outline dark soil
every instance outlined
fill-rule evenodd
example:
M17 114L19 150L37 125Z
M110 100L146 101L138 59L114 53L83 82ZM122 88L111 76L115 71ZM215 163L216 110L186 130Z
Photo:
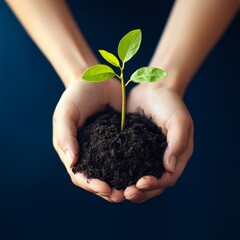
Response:
M79 172L83 173L88 178L96 178L107 182L109 186L118 189L124 189L128 186L133 185L143 176L150 175L160 178L165 170L163 164L163 155L167 145L166 138L162 133L161 129L149 118L145 116L143 112L135 113L128 113L126 116L126 123L124 131L120 132L120 125L121 117L120 113L108 106L102 111L88 119L85 124L84 127L79 130L78 139L80 147L79 160L73 168L74 173Z

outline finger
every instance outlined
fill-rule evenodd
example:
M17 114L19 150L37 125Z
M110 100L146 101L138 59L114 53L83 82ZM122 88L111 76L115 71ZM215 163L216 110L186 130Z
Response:
M155 189L157 190L153 190L144 192L142 198L134 201L132 202L136 203L142 203L147 201L153 198L158 196L164 192L164 189Z
M69 111L63 110L59 110L54 113L53 122L53 144L58 154L61 152L65 155L65 158L61 160L63 160L64 165L67 165L71 167L75 164L78 159L79 147L79 146L77 138L77 130L78 116L75 111L67 110Z
M160 188L166 188L175 185L177 179L175 174L173 173L166 172L160 177L162 178L157 179L156 177L152 176L146 176L139 179L136 185L136 187L140 190L145 190L149 191L150 190L154 190Z
M71 178L73 183L77 186L85 189L86 190L99 195L102 196L109 196L111 193L111 189L108 184L98 179L87 179L83 174L79 173L74 174L70 173Z
M141 190L151 190L161 188L165 188L174 186L184 170L188 161L191 156L193 152L193 128L191 128L187 146L187 150L179 157L176 163L176 167L174 172L173 173L169 172L165 172L159 179L153 176L145 176L138 180L137 184L136 182L136 187Z
M158 179L156 177L152 176L145 176L141 178L137 181L136 186L138 189L145 190L152 190L160 188L165 188L174 186L177 180L182 173L184 169L186 164L189 157L189 153L188 155L186 151L182 156L179 157L177 162L176 163L175 169L174 172L170 171L165 171L162 176Z
M166 125L167 135L167 141L168 145L163 158L164 166L168 172L174 172L176 166L176 162L179 157L187 150L190 131L192 125L192 121L190 115L186 113L184 114L181 112L179 115L176 113L169 119Z
M173 173L166 172L161 176L162 177L158 179L152 176L146 176L138 180L136 187L140 190L144 190L148 191L157 189L162 188L172 187L176 183L177 179L176 175Z
M136 186L137 188L141 190L141 189L144 190L151 190L157 188L158 180L156 177L152 176L145 176L141 178L137 181Z
M178 159L176 165L176 169L174 173L169 175L173 176L171 177L179 178L184 170L191 156L192 156L194 143L193 142L193 138L194 130L192 125L190 128L190 129L188 141L186 150Z
M87 179L84 175L80 173L74 174L72 171L72 170L69 165L65 165L67 171L74 185L75 185L88 191L96 194L100 196L106 196L110 195L112 190L108 184L98 179ZM66 162L66 160L64 158L66 157L64 153L60 150L59 153L60 153L59 156L61 158L62 162Z
M127 190L124 191L124 195L126 199L134 203L141 203L150 199L161 194L164 190L165 189L159 189L148 191L144 191L140 190L135 186L131 186L125 189Z
M117 203L121 202L125 200L124 193L123 195L124 190L118 190L114 188L113 187L111 194L109 195L108 196L109 199L116 203Z

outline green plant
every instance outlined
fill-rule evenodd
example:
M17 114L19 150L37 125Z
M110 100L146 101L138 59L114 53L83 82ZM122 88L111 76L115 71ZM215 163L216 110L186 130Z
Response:
M122 96L121 126L121 131L123 131L125 126L126 104L126 86L131 82L139 83L146 82L154 82L162 79L167 76L166 72L158 68L150 67L142 67L135 71L131 76L129 80L125 84L124 76L124 72L125 63L131 59L135 55L139 49L141 42L142 38L142 34L140 29L136 29L131 31L124 36L120 41L118 47L118 55L119 59L115 55L105 50L99 50L101 55L107 62L116 67L120 69L120 74L117 74L112 68L107 65L103 64L99 64L92 66L85 71L82 77L85 80L91 82L101 82L109 79L115 77L119 78L121 82ZM121 61L121 65L119 60L120 59Z

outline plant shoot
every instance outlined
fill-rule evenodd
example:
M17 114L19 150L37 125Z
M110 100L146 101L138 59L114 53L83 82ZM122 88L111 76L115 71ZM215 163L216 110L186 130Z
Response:
M120 41L118 45L118 57L111 53L105 50L99 50L102 57L109 63L115 67L119 68L120 72L118 75L110 66L103 64L98 64L94 65L86 70L82 76L82 80L83 79L90 82L101 82L107 80L111 78L116 77L121 80L122 99L121 122L121 131L123 131L125 126L126 106L126 86L131 82L139 83L148 82L155 82L162 79L167 76L166 72L158 68L150 67L142 67L135 71L131 76L129 80L125 82L124 76L124 72L125 64L128 61L136 54L140 47L142 38L142 34L140 29L136 29L131 31L124 36Z

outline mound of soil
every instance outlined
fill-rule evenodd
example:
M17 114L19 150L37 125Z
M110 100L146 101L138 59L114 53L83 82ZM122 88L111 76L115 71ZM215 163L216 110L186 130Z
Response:
M120 131L121 114L108 106L100 112L88 119L83 127L78 131L78 139L80 147L79 159L75 166L72 169L74 173L80 172L84 174L88 179L95 178L102 180L108 183L110 187L118 189L124 189L128 186L133 185L143 176L150 175L160 178L165 170L163 164L163 155L167 146L166 138L163 134L161 130L150 118L145 116L143 112L126 114L126 122L124 131Z

